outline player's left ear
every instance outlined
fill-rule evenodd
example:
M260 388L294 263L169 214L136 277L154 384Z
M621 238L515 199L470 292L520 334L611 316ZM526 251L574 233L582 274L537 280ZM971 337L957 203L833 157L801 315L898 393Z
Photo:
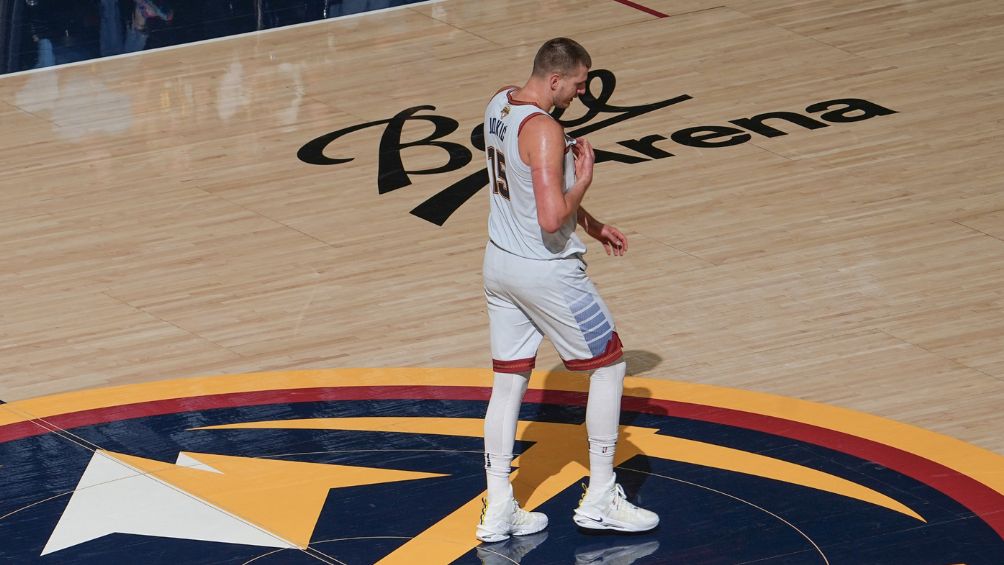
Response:
M560 86L560 82L562 78L562 75L558 73L552 73L549 78L549 85L552 90L558 90Z

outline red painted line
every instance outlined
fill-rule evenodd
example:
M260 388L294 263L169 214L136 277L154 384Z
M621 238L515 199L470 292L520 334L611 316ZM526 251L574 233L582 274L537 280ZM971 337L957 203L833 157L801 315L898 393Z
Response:
M915 454L881 443L833 430L776 417L690 403L626 396L622 405L624 410L714 423L762 432L828 448L879 464L932 487L965 506L1004 538L1004 495L966 475ZM357 386L278 390L223 394L145 402L57 415L44 419L48 425L66 429L136 418L185 412L298 402L380 400L463 400L488 401L491 391L490 387L448 386ZM579 392L530 389L523 400L533 403L586 406L587 394ZM0 443L51 433L35 420L0 426Z
M670 15L659 12L655 10L639 4L630 0L613 0L627 6L631 7L649 14L661 18L665 18Z
M824 447L884 466L929 486L955 500L970 510L1004 538L1004 495L966 475L913 453L884 444L834 430L770 416L728 409L662 400L631 397L625 397L623 404L625 410L666 415L732 426L766 433Z
M185 412L287 403L346 400L389 399L424 399L428 398L488 400L491 390L477 387L445 387L391 386L371 387L354 387L309 388L232 393L153 401L115 406L56 415L39 420L21 422L0 427L0 443L43 434L51 432L37 422L44 421L48 426L66 430L78 427L106 423L134 418L147 417ZM482 392L480 396L468 398L470 392L459 398L447 395L441 397L430 395L426 388L468 388Z

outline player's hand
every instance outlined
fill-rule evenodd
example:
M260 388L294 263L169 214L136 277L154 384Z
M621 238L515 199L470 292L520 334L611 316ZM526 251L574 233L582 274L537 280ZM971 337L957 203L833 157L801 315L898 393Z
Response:
M575 159L575 171L577 180L583 180L587 185L591 183L595 158L594 150L589 142L586 138L576 138L576 143L572 145L572 149Z
M607 255L623 256L628 251L628 241L626 236L617 228L608 224L602 224L595 232L588 234L602 243Z

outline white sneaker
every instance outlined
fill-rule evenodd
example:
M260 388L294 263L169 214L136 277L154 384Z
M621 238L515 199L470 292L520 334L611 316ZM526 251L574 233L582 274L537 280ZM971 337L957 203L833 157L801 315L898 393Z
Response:
M580 501L580 505L574 512L574 521L578 526L589 529L602 530L611 530L627 532L643 532L655 528L659 522L659 518L656 513L641 508L627 501L624 491L620 484L614 483L608 488L595 493L587 489Z
M537 512L530 512L523 510L515 499L510 498L508 502L498 505L488 505L487 498L483 500L484 506L479 524L476 529L476 537L483 542L493 543L508 539L512 535L525 535L537 533L546 528L548 524L548 520L545 514Z

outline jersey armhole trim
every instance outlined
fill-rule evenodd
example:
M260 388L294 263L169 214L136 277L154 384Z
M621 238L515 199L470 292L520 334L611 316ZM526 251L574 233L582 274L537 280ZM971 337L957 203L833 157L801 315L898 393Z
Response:
M540 112L534 112L523 119L520 124L517 131L517 136L520 134L523 128L529 120L537 116L546 115Z

